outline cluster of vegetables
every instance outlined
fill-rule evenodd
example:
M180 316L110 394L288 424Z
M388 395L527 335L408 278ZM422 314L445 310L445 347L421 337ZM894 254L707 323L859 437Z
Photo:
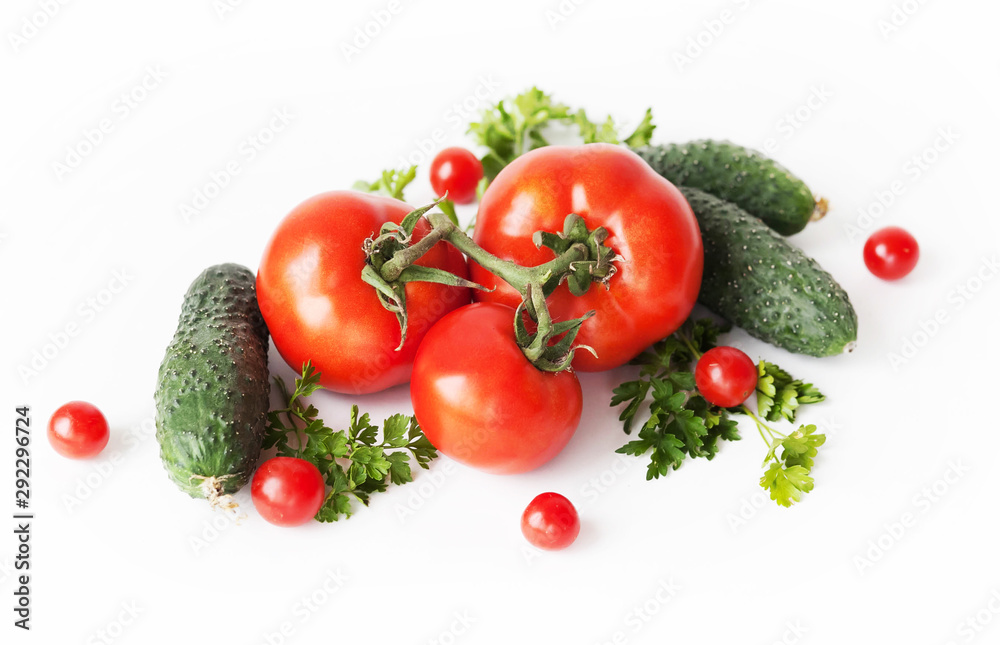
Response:
M503 475L533 470L555 457L570 440L580 421L584 396L576 373L639 364L639 376L615 389L610 405L620 406L624 432L639 431L618 452L649 456L648 478L661 477L690 457L714 458L722 441L739 439L734 414L750 415L768 447L761 484L778 504L788 506L814 487L809 471L824 437L809 425L783 435L768 423L795 419L799 407L825 398L817 389L762 359L758 365L737 348L716 345L731 323L774 346L813 356L838 355L855 347L858 321L846 293L828 273L785 239L826 213L827 204L777 162L732 143L708 140L651 146L652 112L624 138L610 118L599 124L534 89L487 110L469 130L487 153L480 158L461 148L444 149L430 166L431 183L441 200L415 210L401 199L417 168L387 171L377 180L318 195L297 206L278 226L255 273L235 264L212 266L191 283L177 329L160 369L156 397L158 438L165 468L180 489L224 508L235 508L231 495L250 482L253 502L263 517L281 526L350 516L354 499L367 505L372 494L412 480L411 460L424 469L440 452L471 467ZM354 406L348 428L333 431L306 398L320 388L356 396L409 382L414 415L393 415L378 428ZM521 521L526 537L545 548L564 548L580 529L570 500L548 492L533 500ZM284 406L269 411L268 337L288 364L301 371L292 388L276 377ZM577 127L583 145L551 146L546 138L553 127ZM453 203L471 203L481 199L471 236L458 224ZM725 322L688 318L699 301ZM275 450L275 456L257 467L262 450ZM639 425L635 419L648 403L649 417ZM756 411L745 402L756 391Z

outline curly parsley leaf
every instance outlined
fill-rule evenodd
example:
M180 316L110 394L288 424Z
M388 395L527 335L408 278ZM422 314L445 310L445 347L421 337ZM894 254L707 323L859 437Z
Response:
M818 448L825 443L825 435L816 433L816 425L805 425L789 435L775 438L772 442L764 464L767 469L759 484L770 493L770 498L782 506L788 507L792 504L801 501L803 495L813 490L814 481L810 474Z
M688 320L677 332L655 344L632 362L640 366L638 378L621 384L613 392L611 406L623 406L619 418L627 435L639 426L636 437L617 450L621 454L649 457L647 479L658 478L680 467L687 458L704 458L710 460L717 454L722 441L740 440L735 414L746 414L753 418L769 448L763 466L766 470L759 483L779 505L788 506L801 500L815 485L810 473L819 447L824 444L826 437L816 432L815 425L804 425L787 436L774 431L746 405L730 409L714 406L698 393L692 369L700 356L717 345L720 334L729 330L729 325L719 325L708 319ZM774 364L761 361L759 369L758 394L761 418L793 420L800 405L822 401L824 397L814 386L795 379ZM640 417L647 404L649 417L640 426Z
M335 431L318 418L318 409L302 400L320 388L320 373L307 361L291 392L280 377L274 377L286 407L269 412L265 449L277 447L277 456L297 457L312 462L320 471L328 487L326 499L315 519L322 522L331 522L352 515L352 499L368 506L372 494L386 491L389 484L400 485L411 482L410 456L422 468L427 469L431 461L439 455L424 435L414 417L398 414L389 417L383 423L379 439L379 426L372 424L368 414L360 414L357 406L352 407L349 428Z
M484 169L485 179L488 183L507 165L518 157L532 150L549 145L545 130L554 123L576 124L584 143L603 142L618 144L623 143L632 147L644 146L650 142L655 126L652 122L652 112L649 108L635 130L624 138L611 116L599 123L592 122L583 108L575 111L564 104L554 101L552 97L536 87L512 98L504 99L483 111L480 120L470 124L468 132L473 135L477 143L489 150L481 159Z
M393 169L383 171L380 177L373 182L359 181L354 183L353 188L360 191L384 195L400 200L404 200L404 189L416 178L417 166L413 165L406 169Z
M645 403L649 403L649 417L641 427L636 438L618 449L618 453L639 456L649 454L650 462L647 468L647 479L659 478L680 467L687 457L712 459L718 452L720 440L734 441L740 439L736 422L729 418L727 410L711 405L697 392L692 367L696 352L701 353L711 348L724 328L707 319L688 322L675 334L655 344L632 362L641 366L638 379L624 383L613 390L612 406L626 405L619 416L626 434L631 434L639 412Z
M637 147L648 145L651 141L653 132L656 127L652 121L652 111L648 108L640 123L633 132L626 137L622 138L613 118L609 116L599 125L591 121L583 108L573 113L573 121L579 128L584 143L602 142L616 144L623 143L631 147Z
M797 410L802 405L816 403L825 400L825 396L810 383L806 383L793 377L773 363L761 360L758 366L758 379L757 392L758 414L769 421L777 421L783 418L794 423Z
M785 467L780 463L775 462L771 464L760 481L762 487L770 492L770 497L780 505L788 508L794 503L800 502L804 494L812 490L814 486L814 480L802 466Z
M509 163L530 150L548 145L541 131L550 121L567 121L572 117L568 106L553 101L551 96L534 87L512 99L503 99L495 105L483 111L480 120L470 124L468 132L474 136L477 143L489 149L482 159L485 176L490 181Z

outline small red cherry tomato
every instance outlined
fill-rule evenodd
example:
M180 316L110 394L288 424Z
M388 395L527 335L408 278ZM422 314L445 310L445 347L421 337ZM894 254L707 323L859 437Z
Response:
M535 497L529 504L522 515L521 524L522 533L528 541L536 547L548 550L560 550L566 548L576 540L580 530L580 522L578 514L572 503L563 495L552 492L546 492Z
M440 197L447 193L448 199L456 203L465 204L475 200L477 185L484 175L483 167L479 159L471 152L466 149L458 147L449 147L438 153L432 162L430 172L430 180L435 194Z
M864 260L867 267L872 274L884 280L898 280L909 274L917 264L919 257L919 247L915 238L907 231L899 227L887 227L873 233L868 239L864 248Z
M87 402L73 401L58 408L49 420L47 436L50 443L58 454L68 458L84 459L96 456L104 449L109 440L110 434L107 420L97 407Z
M275 457L263 463L254 475L251 486L251 496L255 507L263 518L273 524L287 527L296 526L309 522L317 514L325 499L325 482L318 468L312 463L302 459L290 457Z
M698 361L695 371L695 379L698 390L709 403L727 408L739 405L745 401L756 388L759 370L747 354L734 347L720 346L707 351Z

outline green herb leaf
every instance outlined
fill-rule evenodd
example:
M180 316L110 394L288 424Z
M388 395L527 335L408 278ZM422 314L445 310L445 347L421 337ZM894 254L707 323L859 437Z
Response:
M489 150L482 158L486 183L493 180L502 169L516 158L532 150L549 145L545 132L553 123L576 124L584 143L604 142L616 144L623 143L631 147L637 147L649 144L655 127L652 121L652 109L647 109L643 118L632 133L624 137L619 132L618 127L611 116L598 123L591 120L584 109L573 111L568 106L554 101L551 96L535 87L515 97L505 99L483 111L480 121L471 123L468 132L473 135L478 144Z
M780 505L788 508L794 503L800 502L804 494L812 490L814 486L814 481L803 466L792 466L788 467L776 462L771 464L760 481L761 486L770 493L770 497Z
M372 424L368 414L361 414L357 406L352 407L349 427L345 430L332 430L318 418L318 409L302 400L320 388L320 374L307 361L300 377L295 379L295 388L291 392L280 377L274 377L287 407L269 412L265 448L277 448L277 455L302 458L316 465L329 487L327 496L315 519L322 522L331 522L352 515L352 499L368 505L372 494L386 491L389 484L400 485L413 481L409 460L411 453L419 466L426 469L438 453L423 434L415 417L399 414L393 415L385 420L379 441L379 427Z
M626 404L619 417L623 424L623 430L629 435L636 424L636 418L645 403L649 403L649 417L642 426L637 438L618 449L618 453L638 456L649 455L650 462L647 468L647 479L658 478L680 467L687 457L711 459L717 454L721 440L731 441L740 440L735 421L729 418L727 410L712 405L697 392L692 370L695 355L711 349L724 328L707 319L686 322L678 332L652 346L632 363L641 366L638 379L626 382L614 389L611 406Z
M356 181L352 187L356 190L388 196L400 200L404 200L404 190L416 177L417 166L415 165L403 170L386 170L381 173L381 177L372 182Z
M761 360L758 366L758 379L757 392L758 414L769 421L777 421L783 418L794 423L798 408L802 405L815 403L825 400L825 396L811 384L796 379L773 363Z

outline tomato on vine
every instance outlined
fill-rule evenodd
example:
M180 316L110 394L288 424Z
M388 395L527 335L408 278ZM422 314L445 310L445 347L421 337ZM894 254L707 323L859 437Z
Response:
M440 452L462 463L491 473L506 474L525 472L537 468L556 456L568 442L577 428L582 413L582 392L577 376L570 370L551 372L539 370L526 357L515 336L514 325L515 310L497 303L480 303L463 307L442 318L425 336L416 356L411 384L411 396L414 412L426 437Z
M470 301L469 289L428 282L413 282L405 285L405 301L409 322L404 341L398 318L383 306L376 292L361 276L367 260L364 244L387 223L399 224L412 209L402 201L383 196L347 191L331 191L314 197L297 206L279 225L265 249L255 284L261 311L279 353L294 370L309 360L321 374L321 385L336 392L360 394L380 391L408 381L417 347L426 331L442 316ZM461 278L468 276L465 257L450 245L438 243L428 250L416 263L422 267L442 269ZM431 230L425 221L418 221L412 232L412 240L420 241Z
M578 353L572 365L582 371L606 370L626 363L651 344L673 333L685 321L697 298L703 270L703 248L697 221L685 198L674 185L655 173L639 156L622 146L596 143L573 147L553 146L536 149L514 160L496 176L481 199L473 239L482 249L501 258L530 268L549 261L572 242L581 242L591 248L590 260L575 264L580 282L564 281L547 299L553 320L575 319L592 310L596 316L581 327L577 341L594 349L596 354ZM471 280L496 290L475 292L475 300L516 306L524 296L494 276L489 268L470 260ZM583 218L579 237L564 228L564 219L571 213ZM592 266L597 251L610 253L611 266ZM595 244L585 236L599 227L607 231Z

